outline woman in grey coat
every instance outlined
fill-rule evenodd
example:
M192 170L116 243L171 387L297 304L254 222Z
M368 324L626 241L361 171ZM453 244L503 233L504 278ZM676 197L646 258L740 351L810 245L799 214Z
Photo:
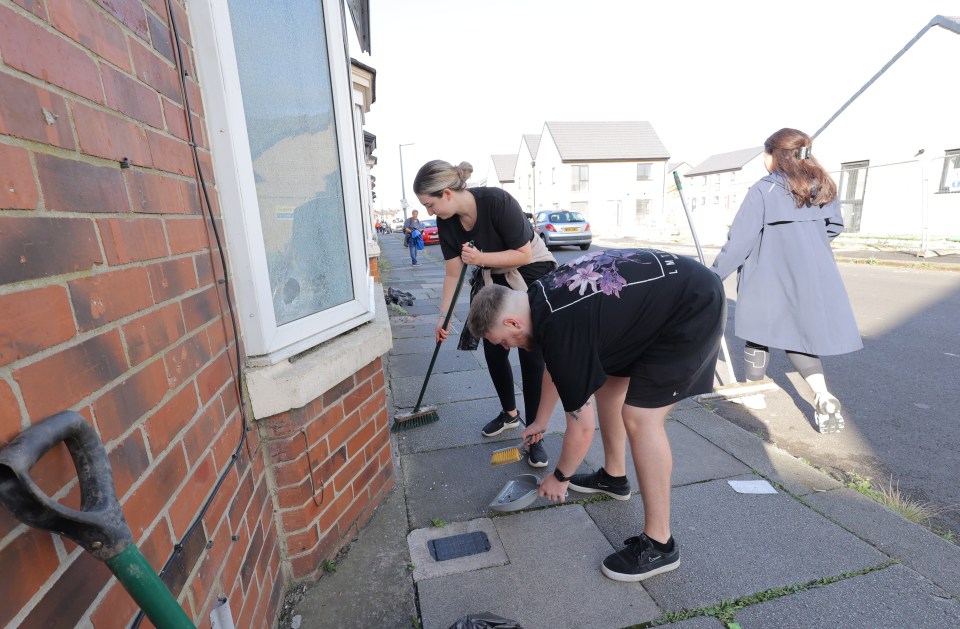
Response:
M738 300L735 318L735 335L745 340L746 380L760 380L765 376L770 347L785 349L789 359L814 392L815 422L820 433L840 432L844 423L839 401L827 389L819 356L849 353L862 348L862 342L844 286L830 247L830 241L842 232L843 225L835 182L810 153L811 138L799 130L785 128L773 134L764 144L763 161L769 174L750 188L730 228L727 241L711 267L722 279L738 270ZM740 398L750 408L766 408L762 394Z

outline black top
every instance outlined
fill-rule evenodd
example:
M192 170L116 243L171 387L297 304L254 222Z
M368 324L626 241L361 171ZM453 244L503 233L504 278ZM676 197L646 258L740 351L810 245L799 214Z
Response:
M531 285L528 291L535 341L542 351L546 365L558 390L565 411L578 410L604 383L607 375L628 376L632 365L641 360L645 363L663 364L687 357L700 350L722 321L705 327L700 316L723 296L722 286L715 274L695 260L656 250L603 250L585 255L556 269Z
M476 248L484 252L498 252L519 249L533 240L533 228L524 215L518 202L507 192L499 188L477 187L466 189L475 197L477 208L477 218L473 229L469 231L464 229L457 215L447 219L437 217L438 232L442 253L445 261L461 256L462 245L472 240Z

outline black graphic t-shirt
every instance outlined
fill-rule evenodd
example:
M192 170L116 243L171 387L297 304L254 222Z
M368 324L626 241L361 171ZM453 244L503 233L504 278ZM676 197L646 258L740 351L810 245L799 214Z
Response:
M558 390L564 409L570 411L581 408L606 379L606 375L627 376L635 362L662 364L685 358L697 352L723 322L718 320L704 327L704 313L723 299L723 288L715 274L695 260L656 250L637 249L600 251L587 254L558 268L531 285L528 291L535 341L542 350L546 365Z

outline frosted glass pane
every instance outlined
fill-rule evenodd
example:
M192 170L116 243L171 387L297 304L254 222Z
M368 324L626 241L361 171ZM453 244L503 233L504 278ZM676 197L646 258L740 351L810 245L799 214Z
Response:
M262 0L228 0L233 33L275 315L278 326L353 300L343 191L322 8L320 0L287 0L267 3Z

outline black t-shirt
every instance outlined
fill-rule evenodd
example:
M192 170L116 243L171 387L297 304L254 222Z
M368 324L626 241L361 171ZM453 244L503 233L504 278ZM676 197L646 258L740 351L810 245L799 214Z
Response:
M499 188L478 187L466 189L475 197L477 208L477 220L470 232L464 229L457 215L447 219L437 218L438 233L443 256L446 261L460 256L463 244L473 241L477 249L484 252L498 252L519 249L531 241L533 237L532 227L524 215L518 202L507 192Z
M697 261L658 250L637 249L600 251L588 254L558 268L532 284L528 290L535 342L540 346L547 367L557 387L564 409L570 411L581 408L606 379L606 375L628 376L632 365L641 360L645 363L666 363L687 357L698 351L723 323L716 313L723 299L723 287L715 274Z

